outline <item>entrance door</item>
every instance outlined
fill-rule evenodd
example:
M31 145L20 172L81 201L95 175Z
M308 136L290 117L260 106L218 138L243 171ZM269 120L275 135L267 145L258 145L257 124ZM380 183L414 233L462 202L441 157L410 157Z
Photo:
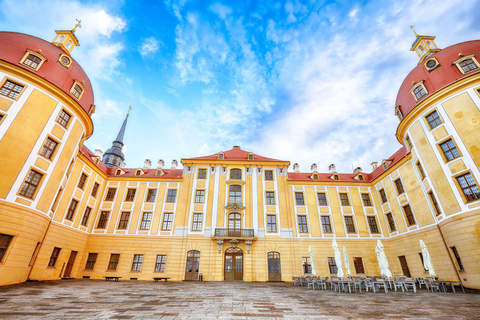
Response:
M200 253L201 252L194 250L192 250L187 253L187 262L186 267L185 280L198 280L199 263Z
M281 277L280 258L280 254L277 252L268 252L267 256L268 260L268 281L281 281Z
M241 215L238 213L233 213L229 214L229 219L228 236L231 237L241 237Z
M410 273L407 262L405 256L400 256L398 257L401 264L402 269L403 273L406 277L411 277L411 273Z
M225 257L224 280L243 280L243 252L240 248L236 248L230 247L225 252Z
M67 264L64 275L63 277L68 278L70 277L71 272L73 268L74 263L78 252L72 250L68 261Z

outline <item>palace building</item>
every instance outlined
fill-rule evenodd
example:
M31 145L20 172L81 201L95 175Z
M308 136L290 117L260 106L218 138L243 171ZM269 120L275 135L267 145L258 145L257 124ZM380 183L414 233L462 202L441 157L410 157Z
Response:
M469 41L441 49L435 45L434 37L417 35L411 49L418 54L420 61L406 77L398 92L395 111L399 119L396 136L402 147L367 173L358 168L351 173L338 173L332 163L327 172L319 172L315 164L306 172L301 172L297 164L289 171L291 163L243 150L238 146L212 155L181 159L182 170L175 160L168 169L161 160L154 164L148 159L142 168L126 168L122 150L124 135L128 133L127 116L112 146L106 152L89 150L82 143L93 134L92 114L95 110L93 88L86 74L70 53L79 43L74 30L58 31L53 43L21 33L0 32L0 286L30 280L49 280L63 278L101 278L112 275L128 279L150 280L154 277L169 277L173 280L197 280L201 274L204 281L291 281L293 276L310 273L313 264L318 275L334 275L336 270L332 240L347 249L353 275L380 275L375 253L376 240L381 239L393 274L420 277L428 276L423 266L419 241L423 240L428 248L438 277L462 282L467 287L480 289L480 65L477 59L480 54L480 40ZM314 253L312 262L309 251L310 246Z

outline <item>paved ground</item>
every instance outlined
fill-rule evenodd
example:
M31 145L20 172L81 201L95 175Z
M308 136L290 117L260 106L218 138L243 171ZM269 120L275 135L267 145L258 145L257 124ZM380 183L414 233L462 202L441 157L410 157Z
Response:
M174 319L326 319L480 319L480 295L478 291L468 290L466 294L460 293L432 293L422 289L416 293L411 292L367 293L337 293L330 291L308 290L304 287L294 287L289 283L204 282L162 282L158 283L142 281L105 282L98 280L59 280L0 287L0 319Z

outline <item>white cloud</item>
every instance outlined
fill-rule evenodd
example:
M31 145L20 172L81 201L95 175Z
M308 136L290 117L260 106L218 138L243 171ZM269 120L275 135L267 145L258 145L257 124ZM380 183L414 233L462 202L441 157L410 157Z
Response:
M156 53L159 49L160 45L159 46L159 41L153 37L145 38L139 50L140 54L145 57L145 56Z
M210 9L216 14L223 20L225 20L228 15L232 13L232 9L220 3L216 2L210 6Z

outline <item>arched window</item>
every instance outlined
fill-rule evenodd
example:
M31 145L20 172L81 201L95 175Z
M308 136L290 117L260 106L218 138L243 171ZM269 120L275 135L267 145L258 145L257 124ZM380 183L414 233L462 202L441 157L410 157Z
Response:
M242 170L238 169L231 169L230 174L230 179L242 179Z
M122 173L123 172L119 169L117 170L116 171L116 175L121 175Z
M161 176L163 174L162 170L157 170L156 175L157 176Z
M239 185L231 185L229 188L229 203L241 203L242 201L242 193L241 186Z

